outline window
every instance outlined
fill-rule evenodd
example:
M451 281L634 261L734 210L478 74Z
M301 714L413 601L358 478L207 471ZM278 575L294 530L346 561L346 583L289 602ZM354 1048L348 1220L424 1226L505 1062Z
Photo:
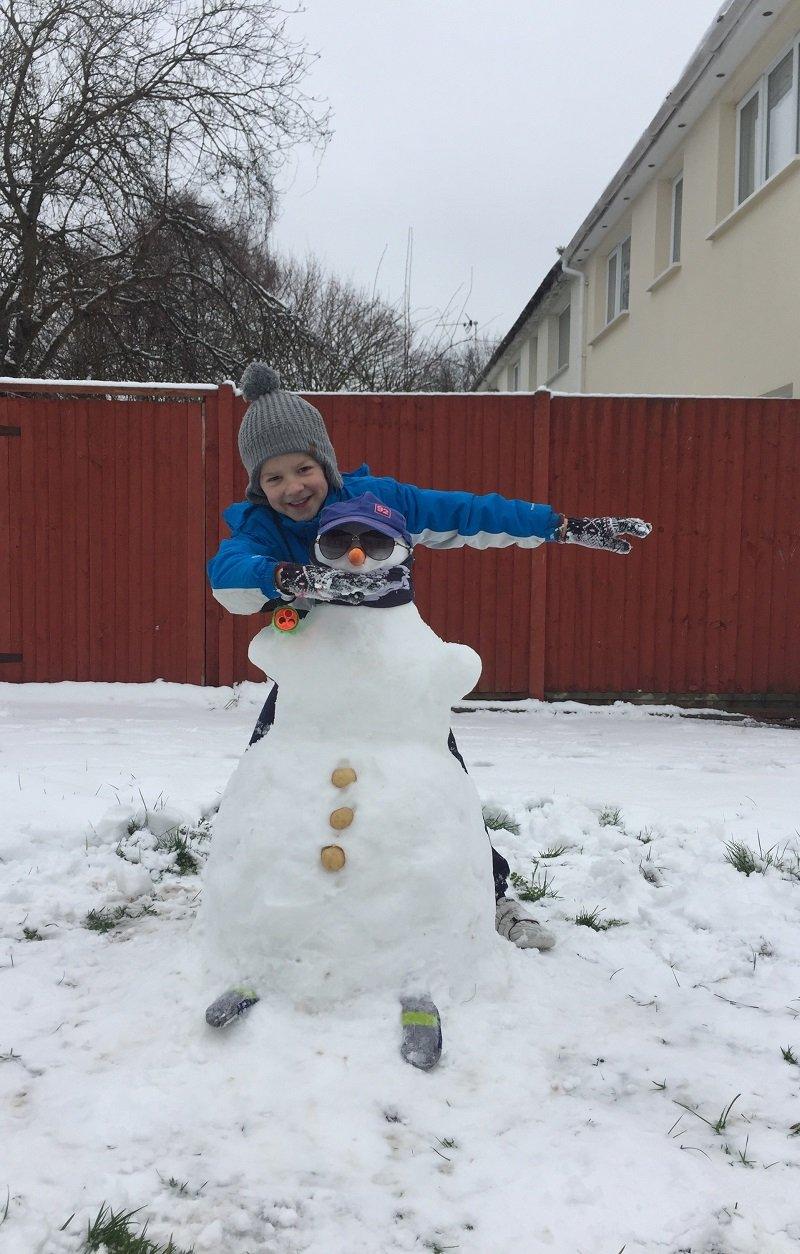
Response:
M683 172L673 181L672 188L671 244L670 260L673 265L681 261L682 206L683 196Z
M630 237L629 237L615 248L608 258L606 318L606 323L610 322L622 312L629 309L630 263Z
M737 205L748 198L765 181L782 169L798 153L798 60L800 44L796 41L764 75L737 107L737 164L736 185Z
M796 151L796 128L793 105L794 69L795 54L792 49L767 77L767 109L766 178L787 164Z
M509 391L518 391L520 387L520 361L518 360L509 368Z
M538 336L534 336L530 342L529 353L529 387L531 391L536 389L538 378Z
M570 333L570 306L567 306L558 317L557 369L560 370L567 367L569 363Z

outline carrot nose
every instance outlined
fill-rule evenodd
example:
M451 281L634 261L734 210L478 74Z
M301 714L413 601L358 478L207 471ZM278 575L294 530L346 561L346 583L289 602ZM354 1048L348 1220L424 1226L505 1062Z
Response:
M361 548L355 547L348 552L348 559L352 566L362 566L366 560L366 554Z

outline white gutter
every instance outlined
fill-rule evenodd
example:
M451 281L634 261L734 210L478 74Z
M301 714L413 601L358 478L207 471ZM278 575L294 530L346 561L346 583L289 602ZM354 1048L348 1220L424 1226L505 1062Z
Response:
M586 364L587 323L588 299L588 276L583 272L577 269L569 267L565 259L566 248L558 248L561 259L561 272L570 279L578 279L579 309L576 320L579 329L580 341L580 360L578 386L578 392L585 392Z

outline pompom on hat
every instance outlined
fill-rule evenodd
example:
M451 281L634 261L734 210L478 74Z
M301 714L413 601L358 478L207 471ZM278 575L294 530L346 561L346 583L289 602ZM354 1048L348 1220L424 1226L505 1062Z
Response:
M260 468L270 458L290 453L310 454L321 466L331 487L339 490L342 486L342 478L337 465L336 456L320 412L296 393L283 390L278 372L263 362L253 361L244 371L239 387L241 392L250 403L239 428L238 443L241 459L250 477L246 493L248 501L264 504L267 499L259 483Z

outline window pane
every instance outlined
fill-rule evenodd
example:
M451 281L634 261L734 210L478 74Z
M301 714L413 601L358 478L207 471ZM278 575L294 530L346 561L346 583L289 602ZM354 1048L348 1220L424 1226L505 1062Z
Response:
M672 242L671 262L676 263L680 261L681 253L683 177L682 177L675 181L673 188Z
M741 110L739 116L739 157L738 198L739 204L754 191L756 186L756 148L759 98L755 94Z
M630 254L630 237L621 245L621 272L620 293L619 310L621 311L629 309Z
M795 147L793 97L794 55L793 51L788 53L768 77L767 84L767 159L766 176L768 177L787 164L794 154Z
M569 362L570 318L570 307L568 306L560 315L558 321L558 368L566 367Z
M618 254L616 251L609 256L608 263L607 313L607 322L611 321L616 314L617 310L617 262Z

